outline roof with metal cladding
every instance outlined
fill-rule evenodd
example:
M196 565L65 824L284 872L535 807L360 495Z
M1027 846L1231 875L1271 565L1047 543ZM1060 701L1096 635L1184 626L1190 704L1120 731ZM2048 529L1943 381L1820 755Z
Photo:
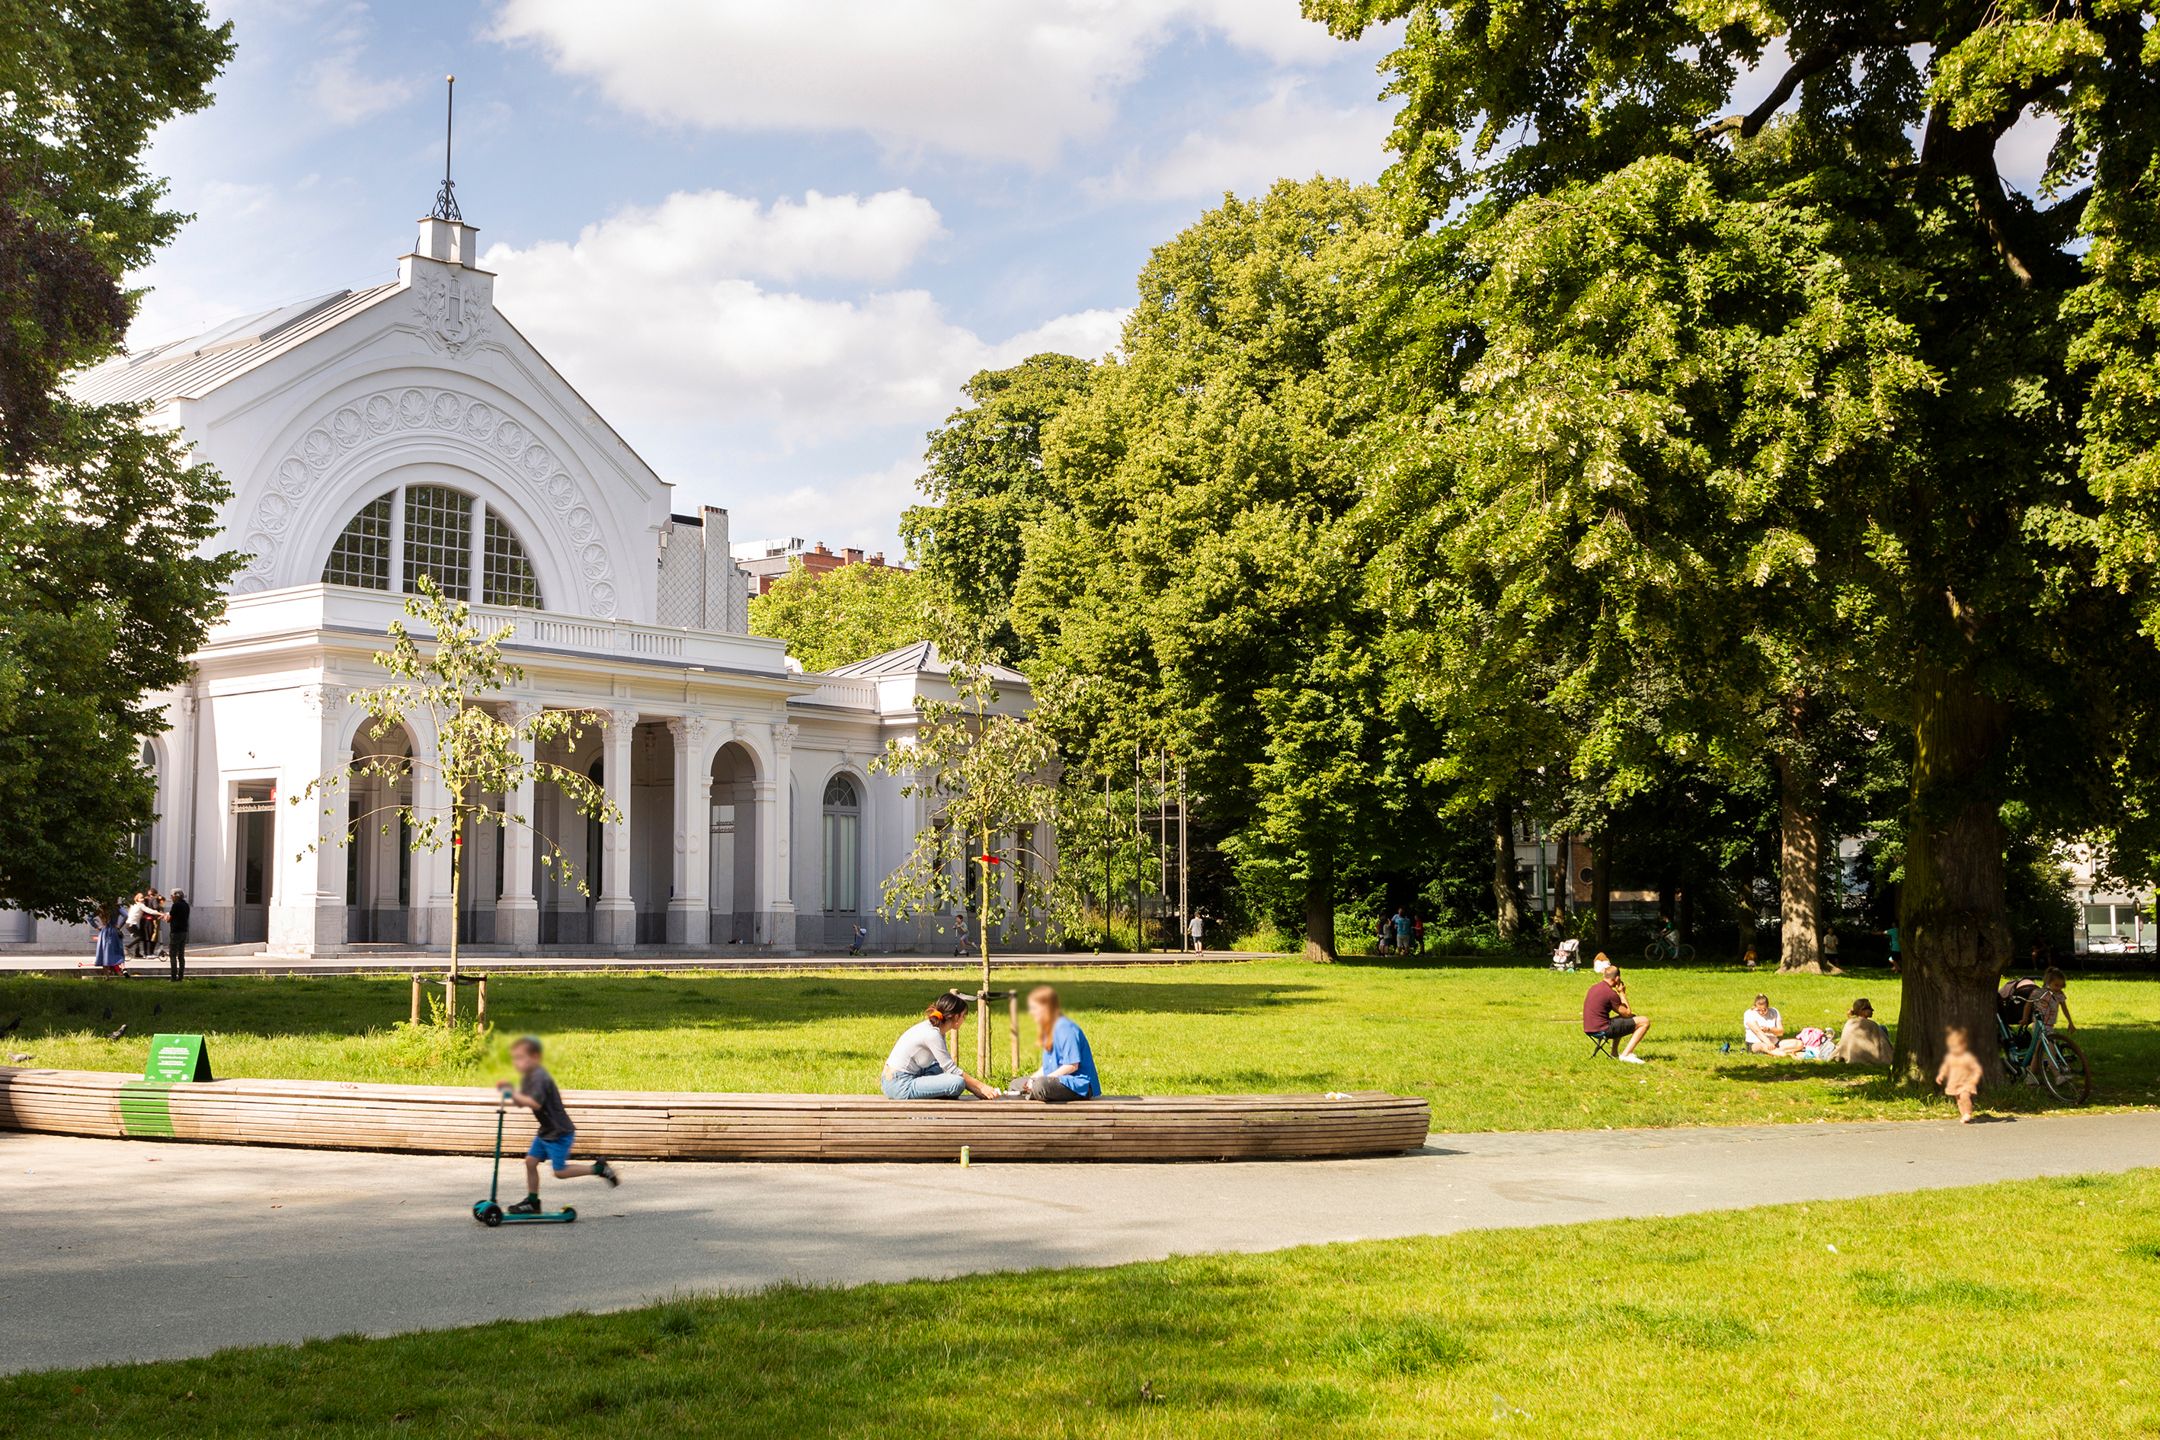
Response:
M174 399L197 398L274 357L286 353L401 289L401 282L393 281L365 289L336 291L232 320L201 334L117 357L76 376L67 387L74 399L87 404L140 403L155 405Z

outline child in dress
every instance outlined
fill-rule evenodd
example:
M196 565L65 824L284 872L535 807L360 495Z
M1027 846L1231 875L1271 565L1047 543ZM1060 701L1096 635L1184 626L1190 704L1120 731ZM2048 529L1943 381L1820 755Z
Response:
M1944 1057L1935 1080L1945 1094L1957 1102L1961 1123L1973 1123L1973 1098L1980 1086L1983 1076L1981 1061L1971 1052L1968 1032L1961 1027L1954 1027L1948 1032Z

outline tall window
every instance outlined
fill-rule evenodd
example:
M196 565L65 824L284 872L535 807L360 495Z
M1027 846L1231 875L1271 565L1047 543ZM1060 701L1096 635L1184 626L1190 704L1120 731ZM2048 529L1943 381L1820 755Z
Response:
M324 571L323 582L377 589L389 589L389 564L392 526L391 495L386 494L364 506L351 520L334 545Z
M352 517L333 545L322 575L323 583L381 590L399 589L412 592L423 575L452 599L474 599L476 575L480 604L539 609L543 602L537 575L526 550L508 523L480 500L445 486L423 485L394 490L369 502Z
M406 591L417 591L419 578L426 577L448 598L470 599L472 503L469 497L440 486L415 486L405 490L403 580Z
M830 779L823 794L824 911L830 912L855 912L859 906L858 884L861 808L860 797L853 780L843 774Z
M539 607L539 589L535 573L519 541L496 514L487 513L484 522L482 594L486 604L535 608Z

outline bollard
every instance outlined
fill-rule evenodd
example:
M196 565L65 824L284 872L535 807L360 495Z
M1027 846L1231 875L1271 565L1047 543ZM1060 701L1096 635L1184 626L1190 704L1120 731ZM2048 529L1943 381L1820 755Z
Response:
M1020 1024L1019 1019L1020 1007L1019 990L1008 991L1012 1074L1016 1076L1021 1073Z
M456 980L446 975L443 982L445 1005L445 1025L455 1025L457 1016Z
M416 1027L421 1023L422 1003L422 979L418 973L412 973L411 978L410 1024Z
M485 1028L487 1024L487 977L483 974L476 979L477 1005L475 1023L477 1028Z

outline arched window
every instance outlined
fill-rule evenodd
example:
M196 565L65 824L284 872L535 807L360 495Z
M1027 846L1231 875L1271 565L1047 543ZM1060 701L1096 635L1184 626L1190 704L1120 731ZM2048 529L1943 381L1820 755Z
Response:
M858 886L861 810L860 796L852 778L838 774L829 781L823 794L823 909L828 912L854 913L859 907Z
M521 542L506 522L477 498L441 485L415 485L394 490L361 506L335 541L323 571L322 582L381 590L396 588L411 593L423 575L451 599L473 600L477 573L480 604L540 609L542 601L537 575Z

